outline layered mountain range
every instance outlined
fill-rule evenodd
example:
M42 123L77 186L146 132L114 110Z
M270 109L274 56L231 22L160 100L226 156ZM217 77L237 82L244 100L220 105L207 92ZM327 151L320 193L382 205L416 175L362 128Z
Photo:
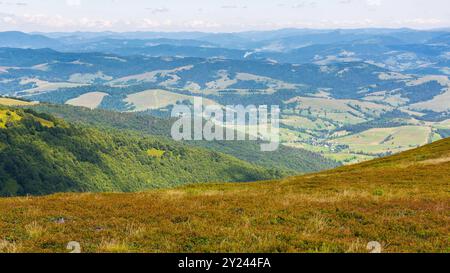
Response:
M358 162L414 148L448 136L450 128L449 34L447 30L422 31L405 29L310 30L287 29L278 31L231 33L151 33L147 32L125 33L40 33L28 34L16 32L0 33L0 94L34 101L81 106L90 108L151 115L167 118L173 105L192 102L196 97L203 97L206 103L223 106L240 104L249 105L277 105L281 107L281 138L284 147L305 149L345 164Z

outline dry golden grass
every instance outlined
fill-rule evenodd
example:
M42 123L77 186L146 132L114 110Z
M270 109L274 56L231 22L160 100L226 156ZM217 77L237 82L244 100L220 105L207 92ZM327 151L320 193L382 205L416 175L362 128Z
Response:
M25 230L28 235L31 239L39 238L42 237L45 231L45 228L41 226L35 221L25 226Z
M124 242L109 241L105 241L101 243L99 248L98 251L102 253L106 253L104 252L111 253L126 253L131 252L129 246Z
M67 252L66 245L69 241L79 241L84 252L367 252L367 242L380 241L384 252L449 252L450 218L450 162L438 158L447 158L450 152L450 140L443 140L419 149L388 158L346 167L318 174L291 178L279 181L243 184L206 184L173 189L130 194L60 194L43 197L8 198L0 200L0 243L0 251L13 252ZM61 224L54 220L62 217L66 220ZM433 164L421 164L430 160L435 160Z
M28 106L38 104L35 102L29 102L15 99L7 98L1 98L0 96L0 105L9 106Z
M19 253L20 251L20 245L19 247L16 243L7 241L5 240L0 240L0 253Z
M103 92L91 92L82 95L78 97L67 101L66 104L77 106L86 107L92 109L96 109L102 102L104 98L104 97L108 96L108 94Z

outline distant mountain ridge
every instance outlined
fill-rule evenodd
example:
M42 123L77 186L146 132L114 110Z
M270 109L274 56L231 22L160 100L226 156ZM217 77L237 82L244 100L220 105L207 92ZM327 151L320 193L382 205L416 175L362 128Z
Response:
M29 34L18 32L0 32L0 47L33 48L31 49L50 48L58 51L71 52L95 52L130 56L137 55L155 57L170 56L208 58L221 58L239 60L271 60L284 63L298 64L324 62L360 61L375 64L394 71L407 73L422 74L450 75L447 55L450 49L449 31L441 30L381 29L325 30L290 29L273 31L230 33L163 33L151 32L117 33L110 32L88 33L77 32L71 33L49 33Z
M360 99L372 96L379 96L381 91L391 96L400 96L399 103L412 104L431 100L445 91L449 84L448 78L420 76L396 73L377 65L355 60L350 62L343 57L342 62L293 64L256 60L210 59L187 57L156 57L124 56L100 53L63 53L48 49L20 49L0 48L0 64L5 70L0 76L0 94L30 97L37 100L62 103L89 92L94 88L111 95L106 100L124 99L127 95L148 89L160 88L187 94L205 96L214 99L223 104L233 103L232 98L236 97L237 102L241 96L253 94L254 101L265 95L270 99L264 104L279 103L277 97L287 93L285 101L297 95L313 94L324 90L334 99ZM421 92L425 87L428 92ZM124 103L117 101L113 103Z
M22 32L16 31L11 31L7 32L0 32L0 47L24 48L44 48L57 47L61 45L59 41L49 38L43 35L33 34L27 34Z
M30 49L0 48L0 95L26 98L30 100L151 115L168 118L175 103L192 103L195 97L203 97L207 102L222 106L239 104L250 105L278 105L281 109L281 133L282 147L297 148L320 154L330 159L349 164L393 154L433 142L447 136L450 129L450 48L447 30L377 29L345 29L329 30L283 29L274 31L231 33L158 33L146 32L124 33L55 33L39 34L59 42L50 48Z

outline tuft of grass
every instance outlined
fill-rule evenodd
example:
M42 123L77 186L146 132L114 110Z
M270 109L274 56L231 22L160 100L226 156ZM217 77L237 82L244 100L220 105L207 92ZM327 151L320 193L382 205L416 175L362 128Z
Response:
M142 238L145 232L145 228L143 225L136 223L131 223L126 226L125 233L127 237L136 238Z
M123 241L103 241L100 245L98 250L99 252L114 253L127 253L131 252L131 250L129 246Z
M21 248L20 245L15 244L17 243L6 241L8 240L0 240L0 253L17 253L21 252Z
M326 217L325 217L319 213L317 213L310 217L307 221L307 222L305 226L305 232L309 234L318 234L325 230L328 226L328 222Z
M348 247L346 251L344 252L349 253L359 253L366 252L367 242L363 242L360 238L357 238L357 239L351 242Z
M30 238L35 239L42 237L46 230L45 227L44 227L40 225L35 221L25 226L26 233L27 233Z
M380 189L377 189L373 191L373 195L376 196L383 196L384 194L384 190Z

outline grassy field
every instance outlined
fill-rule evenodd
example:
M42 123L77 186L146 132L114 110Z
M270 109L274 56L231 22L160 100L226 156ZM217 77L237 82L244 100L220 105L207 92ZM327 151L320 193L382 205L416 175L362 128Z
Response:
M314 121L308 118L299 116L291 115L293 116L286 116L282 121L281 119L281 123L292 127L301 129L322 130L331 130L329 131L336 129L334 125L329 122L320 119L314 120Z
M360 162L367 161L375 158L374 156L370 156L357 154L347 153L323 153L325 154L321 154L327 158L328 158L341 162L346 165L350 164L354 164Z
M332 141L334 144L348 145L351 152L362 152L366 154L377 154L389 151L396 153L427 144L430 138L430 135L433 133L431 127L423 126L401 126L403 127L387 128L377 128L368 130L361 133L343 137Z
M356 124L367 121L371 117L378 116L384 112L392 110L391 107L375 103L352 100L343 100L323 98L297 97L288 101L288 103L298 103L297 110L301 110L302 114L306 114L312 117L321 119L330 120L337 124Z
M0 252L65 252L68 241L79 241L84 252L365 252L368 241L380 241L384 252L449 252L450 216L450 138L424 147L387 158L345 167L322 173L263 183L202 185L132 194L61 194L44 197L9 198L0 200Z
M134 111L143 111L151 109L157 109L169 106L170 105L176 105L178 102L186 100L193 101L195 97L193 96L178 94L163 90L156 89L154 90L149 90L129 95L124 101L135 106ZM218 105L215 102L207 99L203 99L204 105Z
M28 106L37 104L38 103L25 101L14 99L8 98L4 98L0 97L0 105L9 106Z
M32 83L36 86L32 88L22 91L22 93L26 93L30 95L46 92L51 91L57 90L61 88L70 88L74 87L85 86L86 84L75 83L65 82L50 82L43 80L42 80L35 78L25 78L27 79L22 79L21 84L24 85Z
M107 93L99 92L91 92L82 95L76 98L70 100L65 103L74 106L79 106L86 107L92 109L94 109L98 107L102 102L104 97L108 95Z

